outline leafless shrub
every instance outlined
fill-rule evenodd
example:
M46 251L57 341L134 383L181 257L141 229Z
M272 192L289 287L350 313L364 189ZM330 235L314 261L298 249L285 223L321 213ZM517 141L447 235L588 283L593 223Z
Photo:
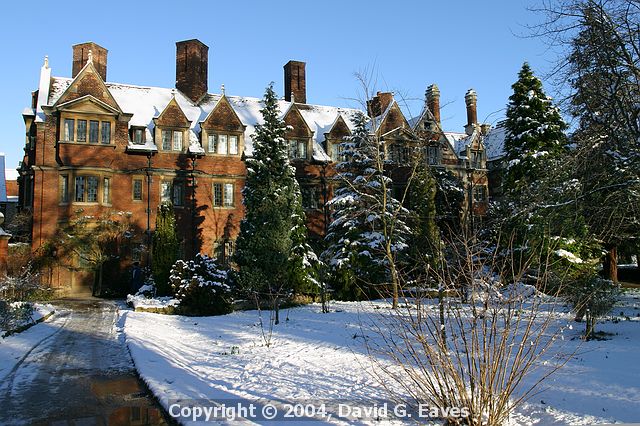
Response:
M503 425L517 406L536 394L544 380L564 365L570 357L553 349L565 330L558 322L555 299L537 290L546 288L546 276L536 276L536 287L523 284L521 278L530 262L519 272L501 276L496 271L505 271L504 264L508 260L492 254L486 247L466 243L461 245L457 258L450 261L447 268L441 272L438 278L449 289L459 289L459 296L447 297L441 305L416 293L415 297L405 298L398 309L392 309L381 317L374 328L379 338L368 344L376 376L394 398L417 410L421 406L435 407L448 424L490 425ZM462 410L462 416L458 415L453 408ZM464 301L463 292L468 295L468 302Z

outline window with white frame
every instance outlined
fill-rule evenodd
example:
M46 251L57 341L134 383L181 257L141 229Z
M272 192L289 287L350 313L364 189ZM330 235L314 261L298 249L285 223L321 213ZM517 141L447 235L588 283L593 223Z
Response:
M207 135L208 143L208 152L220 155L238 155L238 136L218 133L210 133Z

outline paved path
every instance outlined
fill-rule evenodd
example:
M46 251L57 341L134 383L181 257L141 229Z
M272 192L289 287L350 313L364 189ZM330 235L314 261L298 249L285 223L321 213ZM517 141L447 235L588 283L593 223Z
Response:
M58 311L51 320L62 323L61 328L52 335L37 344L18 364L0 385L0 425L50 425L54 426L115 425L147 425L166 424L161 411L137 377L131 358L117 331L117 309L115 303L94 299L92 300L62 301L55 303Z

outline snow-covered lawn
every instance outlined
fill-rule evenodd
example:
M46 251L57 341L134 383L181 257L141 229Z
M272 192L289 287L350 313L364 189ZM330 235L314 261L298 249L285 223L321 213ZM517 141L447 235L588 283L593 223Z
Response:
M0 339L0 382L9 374L16 364L34 347L40 342L50 336L58 330L62 324L54 317L49 321L41 322L26 330ZM33 322L39 321L54 311L54 307L49 304L36 304L31 318Z
M270 347L265 346L257 311L245 311L217 317L188 317L124 311L120 323L124 328L126 339L138 371L167 410L175 403L185 407L192 400L212 400L227 406L240 402L257 402L258 410L270 401L282 408L285 403L319 404L324 401L362 401L389 400L382 385L367 372L371 367L363 336L375 338L367 326L388 312L388 305L383 301L372 303L331 303L332 313L322 314L319 304L282 311L282 318L289 318L275 327ZM579 337L584 324L574 324L573 329L566 332L562 350L570 354L580 345L576 354L565 367L546 382L542 391L512 416L511 424L590 424L615 421L640 422L640 291L625 294L622 304L612 312L621 321L598 324L597 330L613 333L608 340L582 343ZM570 322L573 314L568 313L559 315L558 324ZM268 322L268 313L262 312L263 318ZM341 423L334 416L330 423Z

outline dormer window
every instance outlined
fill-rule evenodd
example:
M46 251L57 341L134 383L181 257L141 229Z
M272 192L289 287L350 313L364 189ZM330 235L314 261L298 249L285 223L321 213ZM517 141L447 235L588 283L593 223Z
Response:
M305 141L301 140L289 140L289 159L307 159L307 145Z
M63 142L73 142L84 143L88 142L94 144L102 143L106 145L111 144L112 136L112 125L111 121L101 120L90 120L75 118L65 118L63 123L62 138Z
M133 127L131 133L131 137L133 144L142 145L146 144L145 143L145 129L142 127Z
M162 149L165 151L182 151L183 147L183 131L179 130L162 130L161 136L162 138Z
M331 157L333 162L344 162L345 160L344 151L344 147L343 143L333 143L331 148Z
M238 137L237 135L232 135L217 133L207 133L208 152L213 154L224 155L237 155L239 150Z

